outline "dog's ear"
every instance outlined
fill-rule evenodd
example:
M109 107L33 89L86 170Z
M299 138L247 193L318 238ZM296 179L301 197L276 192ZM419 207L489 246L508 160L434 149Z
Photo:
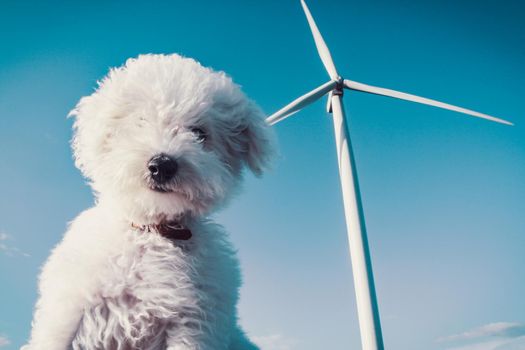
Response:
M231 131L229 139L230 147L233 151L233 156L241 161L256 175L261 175L263 171L268 168L275 155L275 136L273 131L269 125L265 122L265 115L259 107L251 101L247 100L242 102L242 107L237 106L237 115L234 125L230 125Z
M72 146L75 160L75 164L86 178L93 182L98 169L98 164L107 151L107 142L113 132L111 122L107 121L105 117L106 114L111 115L112 112L108 110L110 105L104 102L98 91L91 95L82 98L73 110L69 113L68 117L74 117Z

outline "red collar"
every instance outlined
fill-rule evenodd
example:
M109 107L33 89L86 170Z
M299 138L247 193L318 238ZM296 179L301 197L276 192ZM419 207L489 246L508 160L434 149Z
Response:
M168 239L173 240L189 240L192 236L192 231L177 221L167 221L159 224L139 225L131 222L131 226L144 232L156 232L162 236Z

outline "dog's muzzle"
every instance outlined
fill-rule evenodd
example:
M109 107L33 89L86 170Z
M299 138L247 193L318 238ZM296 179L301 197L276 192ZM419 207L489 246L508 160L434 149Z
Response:
M147 167L150 173L151 178L156 184L161 185L165 184L172 179L175 175L178 169L178 165L176 160L165 154L161 153L152 157L147 164Z

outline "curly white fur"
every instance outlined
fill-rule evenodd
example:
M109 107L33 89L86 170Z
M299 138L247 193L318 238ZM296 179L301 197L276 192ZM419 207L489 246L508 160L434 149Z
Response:
M221 227L207 219L207 215L226 203L240 183L244 164L258 175L267 164L272 153L272 135L264 120L264 115L225 74L205 68L193 60L175 55L142 55L111 71L92 95L83 98L71 114L76 117L73 147L77 166L89 180L97 198L97 205L79 215L71 224L61 243L53 250L40 275L40 296L36 306L31 337L24 350L132 350L186 350L256 350L237 325L236 307L240 282L239 265L227 235ZM162 186L165 192L153 191L146 163L159 152L178 160L179 168L173 180ZM178 219L191 230L194 236L188 241L171 241L155 233L144 232L132 227L131 223L143 225ZM192 131L196 127L205 130L208 138L201 143Z

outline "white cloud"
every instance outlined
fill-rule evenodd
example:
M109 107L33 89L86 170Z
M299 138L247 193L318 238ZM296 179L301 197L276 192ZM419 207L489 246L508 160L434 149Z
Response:
M0 253L4 253L9 256L15 256L19 255L27 257L31 256L30 255L22 251L18 248L10 245L7 241L11 239L11 237L7 234L3 232L0 232Z
M454 335L445 337L438 339L439 342L458 342L462 343L461 345L449 346L447 350L525 350L525 325L517 323L501 322L497 323L492 323Z
M0 347L6 346L10 344L10 340L5 336L4 335L0 335Z
M517 323L501 322L496 323L492 323L473 329L467 331L460 334L445 337L438 340L439 341L450 341L465 340L481 338L486 337L507 337L512 338L521 336L525 335L525 325Z
M297 342L291 339L286 338L280 334L271 334L273 335L259 336L255 336L251 337L253 342L257 345L264 350L292 350L296 347Z

